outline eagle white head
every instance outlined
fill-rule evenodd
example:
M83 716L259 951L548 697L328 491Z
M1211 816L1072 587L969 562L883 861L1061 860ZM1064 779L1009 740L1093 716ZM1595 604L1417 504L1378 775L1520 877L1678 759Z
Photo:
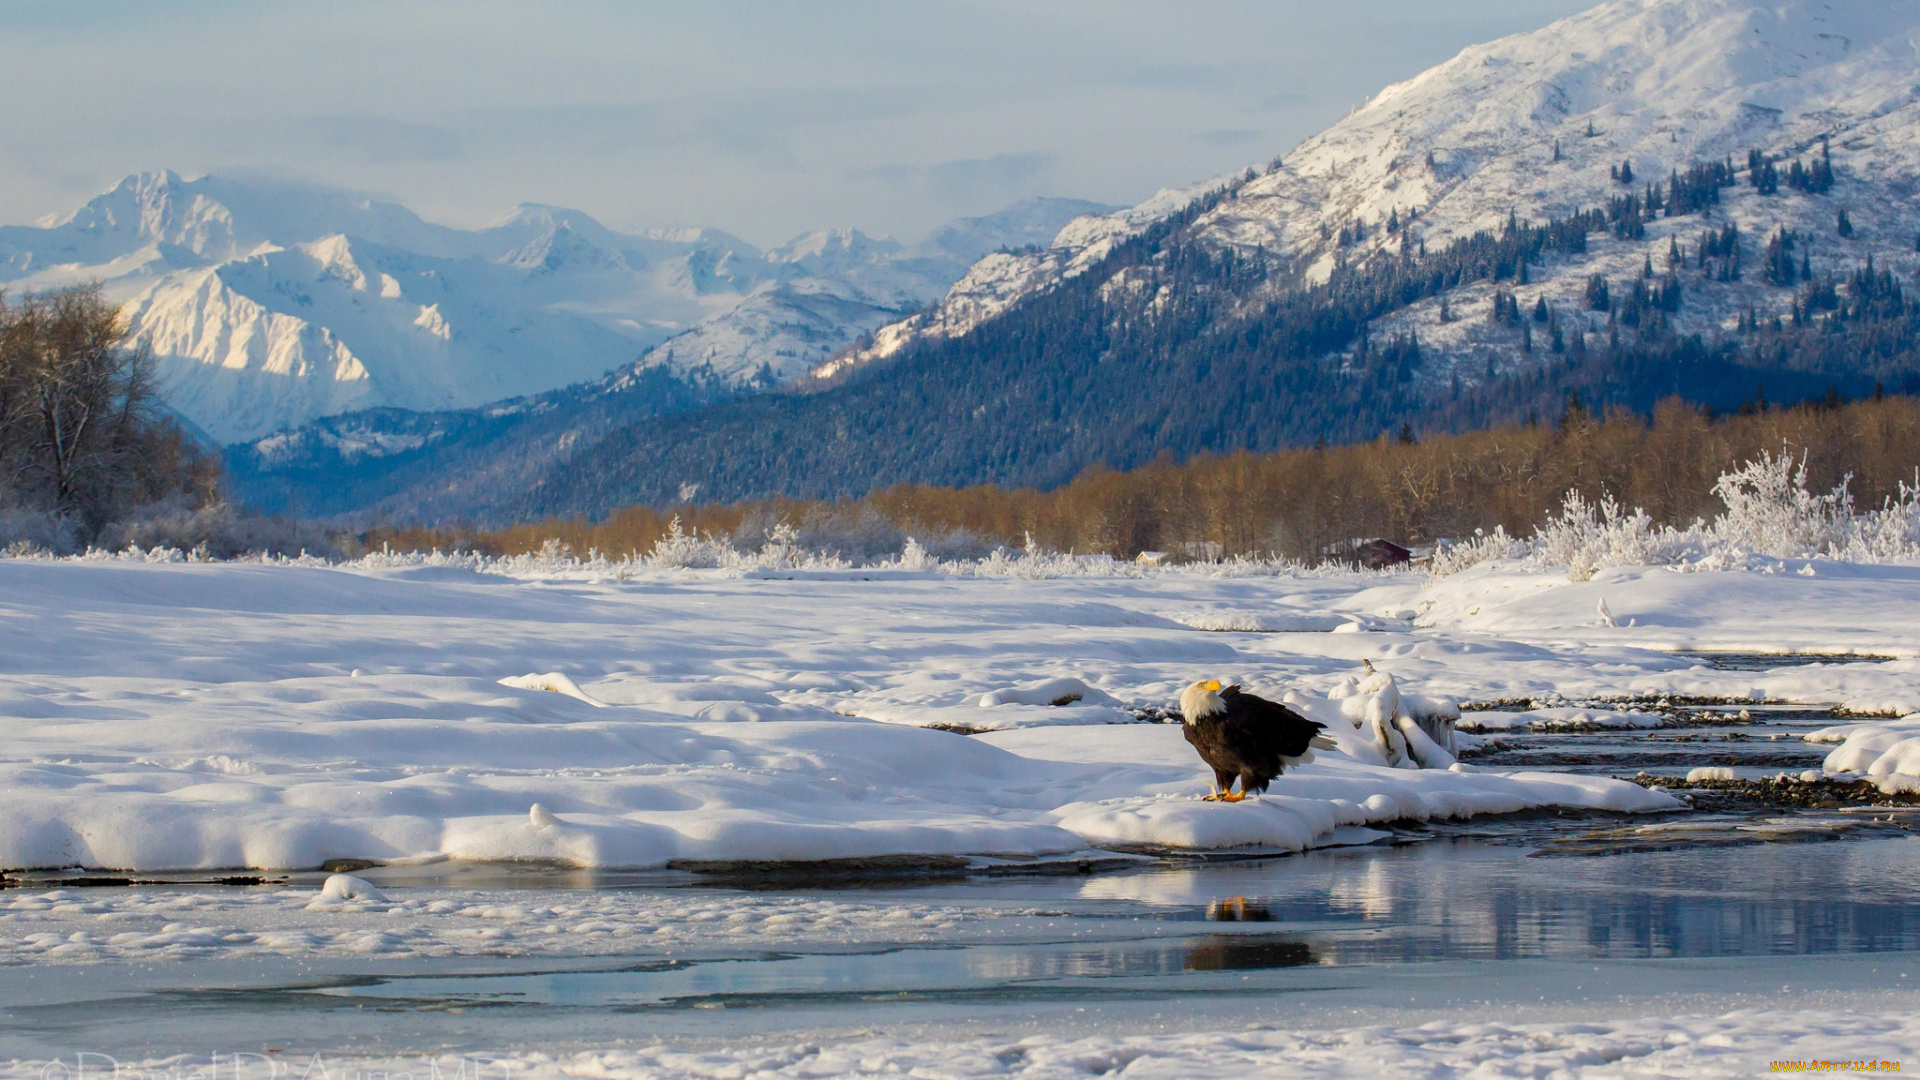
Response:
M1191 724L1199 719L1225 710L1225 703L1220 694L1223 685L1217 680L1204 680L1193 683L1182 692L1180 702L1183 723Z

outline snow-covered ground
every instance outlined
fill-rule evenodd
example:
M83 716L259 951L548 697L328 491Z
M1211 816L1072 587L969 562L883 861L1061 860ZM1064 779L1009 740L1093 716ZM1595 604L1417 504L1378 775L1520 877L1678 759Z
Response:
M295 887L283 889L22 889L0 893L0 966L259 958L263 956L421 958L485 955L580 957L687 948L773 947L798 942L842 947L873 943L954 942L984 938L1034 912L1018 908L868 901L817 896L702 894L601 890L373 889L365 898L335 900L322 890ZM358 880L342 874L328 881Z
M591 1077L612 1080L673 1077L1014 1077L1041 1080L1109 1075L1141 1080L1184 1080L1197 1076L1390 1077L1716 1078L1765 1076L1780 1062L1801 1063L1784 1071L1855 1075L1899 1072L1897 1063L1920 1057L1920 1022L1911 1011L1878 1013L1755 1009L1721 1014L1549 1023L1521 1023L1481 1020L1304 1031L1255 1026L1243 1030L1074 1037L989 1035L936 1041L884 1037L733 1044L698 1048L658 1043L620 1049L471 1055L372 1056L319 1053L272 1058L264 1054L187 1055L151 1061L121 1061L96 1052L88 1064L105 1074L174 1077L231 1075L237 1080L270 1080L320 1068L361 1076ZM13 1080L72 1076L82 1062L72 1058L0 1064L0 1076Z
M879 568L745 575L724 571L620 571L522 562L518 578L446 560L380 560L344 567L0 558L0 867L312 868L327 860L532 859L601 866L660 866L676 860L795 860L887 856L1072 856L1087 849L1290 849L1367 839L1366 825L1554 806L1640 811L1676 808L1669 795L1598 777L1451 768L1382 768L1366 728L1245 805L1204 803L1208 775L1174 725L1119 724L1130 706L1171 706L1186 682L1215 677L1295 701L1339 726L1343 696L1355 724L1373 699L1354 695L1363 659L1394 678L1409 702L1690 696L1834 703L1885 715L1920 709L1920 629L1907 615L1920 595L1920 570L1818 562L1760 571L1603 570L1587 581L1491 563L1436 581L1419 574L1217 576L1192 568L1033 580ZM1761 671L1720 670L1672 650L1851 651L1875 657ZM1225 632L1193 629L1194 612L1264 621L1333 616L1366 632ZM1613 627L1593 615L1601 598L1611 604ZM1087 693L1054 695L1061 678ZM967 737L928 724L994 732Z
M1371 1078L1387 1076L1741 1077L1765 1074L1771 1061L1896 1061L1920 1056L1920 1021L1911 1014L1860 1015L1851 1013L1756 1011L1723 1015L1557 1024L1451 1023L1306 1032L1255 1029L1191 1034L973 1040L944 1043L874 1039L838 1044L743 1047L697 1053L664 1048L583 1053L573 1058L531 1054L510 1063L531 1076L874 1076L897 1075L1060 1077L1119 1074L1132 1079L1264 1075ZM1865 1052L1837 1057L1835 1047L1871 1047Z

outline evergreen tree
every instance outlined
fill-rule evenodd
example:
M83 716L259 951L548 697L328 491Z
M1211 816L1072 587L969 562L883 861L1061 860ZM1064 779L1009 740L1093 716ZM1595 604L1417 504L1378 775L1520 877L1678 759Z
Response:
M1764 263L1764 277L1769 284L1791 288L1798 279L1796 262L1792 257L1795 237L1783 226L1770 241Z
M1611 307L1611 301L1608 284L1603 275L1595 274L1590 277L1587 284L1585 296L1588 308L1595 311L1608 311Z
M1557 426L1564 431L1572 428L1584 426L1589 419L1589 413L1578 388L1568 391L1566 402Z

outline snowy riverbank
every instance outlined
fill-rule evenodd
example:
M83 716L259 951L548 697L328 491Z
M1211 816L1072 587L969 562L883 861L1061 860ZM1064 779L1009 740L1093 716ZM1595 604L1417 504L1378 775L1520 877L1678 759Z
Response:
M1211 576L1202 570L1039 579L866 569L759 576L680 570L614 577L579 568L509 575L429 562L343 567L0 558L0 867L78 865L132 869L315 866L326 860L539 859L598 865L657 866L672 861L820 859L904 854L1044 856L1096 847L1293 849L1363 836L1342 827L1553 806L1657 811L1675 802L1626 782L1548 773L1388 769L1329 752L1253 805L1202 804L1206 774L1174 726L1109 724L1132 706L1169 706L1186 681L1217 676L1274 694L1327 695L1370 659L1410 693L1473 700L1685 695L1843 702L1899 713L1920 705L1920 630L1902 615L1920 598L1920 571L1897 566L1783 565L1783 572L1609 569L1588 580L1489 564L1437 581L1414 574ZM1786 652L1825 644L1882 658L1753 672L1724 670L1658 650L1713 646ZM1195 629L1194 612L1230 619L1322 618L1330 632L1226 632ZM1036 685L1078 678L1090 693L1065 706L1028 702ZM998 730L972 737L915 726L934 723ZM501 685L529 673L565 692ZM1592 614L1605 598L1617 626Z

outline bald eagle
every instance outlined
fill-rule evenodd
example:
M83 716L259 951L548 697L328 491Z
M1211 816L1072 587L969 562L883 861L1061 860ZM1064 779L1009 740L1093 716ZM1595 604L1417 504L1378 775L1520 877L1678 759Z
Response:
M1246 795L1265 792L1271 780L1290 767L1312 760L1312 749L1337 749L1333 739L1321 734L1325 726L1308 719L1284 705L1244 692L1238 685L1223 687L1217 679L1192 683L1180 696L1184 736L1214 772L1217 789L1207 800L1240 802ZM1240 782L1239 794L1231 791L1236 776Z

